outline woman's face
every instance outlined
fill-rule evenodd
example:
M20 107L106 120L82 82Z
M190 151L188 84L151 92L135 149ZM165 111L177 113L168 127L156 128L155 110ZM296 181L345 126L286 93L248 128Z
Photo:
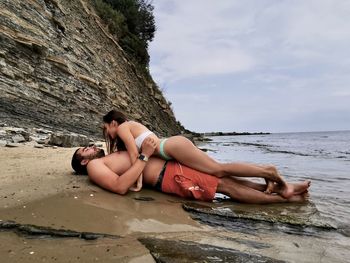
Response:
M109 123L105 123L104 125L105 131L106 129L106 134L108 134L111 139L115 139L117 135L117 131L118 125L116 121L112 121L112 122L108 124Z

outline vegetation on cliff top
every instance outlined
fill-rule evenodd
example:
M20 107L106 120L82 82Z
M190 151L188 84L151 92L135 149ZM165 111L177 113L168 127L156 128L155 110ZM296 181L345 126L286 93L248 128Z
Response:
M154 8L147 0L93 0L97 13L108 26L109 30L118 40L118 42L131 59L144 69L148 69L149 60L148 47L148 43L153 40L156 28L155 23L154 16L152 12Z

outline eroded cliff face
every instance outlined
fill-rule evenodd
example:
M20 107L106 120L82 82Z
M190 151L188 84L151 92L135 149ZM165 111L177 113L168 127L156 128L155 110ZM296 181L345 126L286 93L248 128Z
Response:
M127 58L124 52L117 42L109 33L95 12L91 2L87 0L0 0L0 122L4 122L9 125L29 127L41 126L59 130L66 130L88 135L100 135L101 131L98 127L101 123L102 116L113 107L124 111L133 119L140 121L161 135L166 136L179 133L182 129L177 122L169 105L155 83L151 80L137 72L135 67Z

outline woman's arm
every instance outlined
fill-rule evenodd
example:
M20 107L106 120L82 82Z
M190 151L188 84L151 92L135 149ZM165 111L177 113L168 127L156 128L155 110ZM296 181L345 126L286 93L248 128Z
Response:
M124 143L130 158L131 163L134 164L136 161L139 154L138 151L135 141L135 140L131 133L129 125L126 124L128 123L122 123L118 128L118 132L117 132L119 137ZM136 192L141 190L142 188L142 174L141 174L133 186L128 189Z
M130 158L132 164L135 163L136 160L139 154L138 151L135 141L134 137L133 137L128 124L126 123L122 123L118 128L118 132L117 130L118 135L120 138L124 143Z

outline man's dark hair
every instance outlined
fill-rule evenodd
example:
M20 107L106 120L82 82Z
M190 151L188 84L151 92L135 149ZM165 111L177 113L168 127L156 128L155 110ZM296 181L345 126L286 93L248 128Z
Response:
M73 155L71 162L71 165L74 170L75 170L76 174L83 175L88 175L87 169L87 165L82 165L81 162L84 158L77 152L82 148L78 148ZM96 155L92 159L96 158L100 158L105 156L105 154L104 150L100 148Z
M82 165L81 162L83 160L82 156L78 153L78 150L81 148L78 148L73 155L71 162L71 165L73 169L74 169L77 174L82 175L87 175L87 167L86 165Z

